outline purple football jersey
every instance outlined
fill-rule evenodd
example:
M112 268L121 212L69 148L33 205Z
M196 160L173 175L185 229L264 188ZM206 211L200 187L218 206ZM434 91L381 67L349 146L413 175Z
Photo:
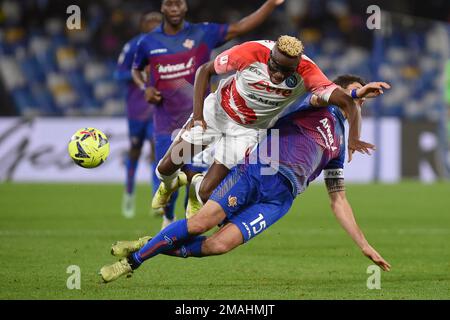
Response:
M127 118L133 120L146 121L152 118L154 105L145 102L144 92L138 87L136 85L132 79L131 74L132 63L137 49L137 45L139 41L145 34L140 34L125 44L118 60L117 68L115 74L115 79L125 82L127 87L126 104Z
M258 148L260 162L268 164L271 162L273 167L277 167L280 173L286 176L291 182L294 188L294 194L298 194L303 192L311 181L320 175L321 171L325 169L339 169L343 168L345 158L344 117L337 107L317 107L295 112L281 119L277 123L273 129L277 129L279 135L278 146L273 145L272 139L265 139ZM278 147L278 159L273 155L275 154L271 149ZM260 152L261 148L267 148L268 152Z
M208 23L194 24L185 22L182 30L177 35L167 35L161 26L145 36L140 40L132 68L142 70L148 65L150 76L150 85L161 91L162 101L154 108L154 126L156 134L170 134L175 130L181 128L186 122L193 110L193 88L196 70L203 64L210 60L211 51L224 43L228 30L228 25Z

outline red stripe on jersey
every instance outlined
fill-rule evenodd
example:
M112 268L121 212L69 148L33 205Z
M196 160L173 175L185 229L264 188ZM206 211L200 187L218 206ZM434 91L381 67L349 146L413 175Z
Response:
M253 109L249 108L246 103L244 98L241 97L236 87L235 79L233 79L231 83L226 86L221 90L222 98L221 105L225 112L234 120L239 123L244 124L250 124L256 121L257 117ZM230 103L232 98L239 112L244 118L244 121L239 116L232 108Z

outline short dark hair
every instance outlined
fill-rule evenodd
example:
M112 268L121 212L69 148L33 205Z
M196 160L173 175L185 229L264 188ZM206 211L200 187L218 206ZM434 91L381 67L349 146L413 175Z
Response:
M145 11L141 16L140 21L142 23L147 20L158 20L162 22L163 18L163 15L159 12L152 10L147 10L149 11Z
M363 86L367 84L366 83L361 77L354 75L349 74L345 74L339 76L335 79L332 81L336 84L340 86L345 89L351 84L355 82L359 83Z

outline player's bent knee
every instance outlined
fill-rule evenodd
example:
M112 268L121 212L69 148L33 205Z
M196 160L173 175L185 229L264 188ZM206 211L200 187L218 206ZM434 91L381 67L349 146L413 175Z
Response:
M208 241L209 239L205 241L204 246L204 250L208 252L211 255L219 255L224 254L232 250L233 248L229 245L220 241L210 239L210 241Z
M205 221L201 219L194 219L197 217L195 216L192 218L187 220L188 229L188 233L192 235L198 235L206 232L210 230L211 229L207 221Z

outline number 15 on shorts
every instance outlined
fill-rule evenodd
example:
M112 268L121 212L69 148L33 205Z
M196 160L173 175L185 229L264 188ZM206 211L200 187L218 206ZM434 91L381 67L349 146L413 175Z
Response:
M260 213L256 219L251 222L250 223L250 227L252 228L253 234L255 236L262 231L263 231L266 226L266 222L264 220L264 216Z
M247 237L246 241L255 236L261 232L266 228L266 221L264 220L264 216L260 213L259 213L256 219L255 219L248 224L244 222L242 222L242 224L245 228L247 232Z

